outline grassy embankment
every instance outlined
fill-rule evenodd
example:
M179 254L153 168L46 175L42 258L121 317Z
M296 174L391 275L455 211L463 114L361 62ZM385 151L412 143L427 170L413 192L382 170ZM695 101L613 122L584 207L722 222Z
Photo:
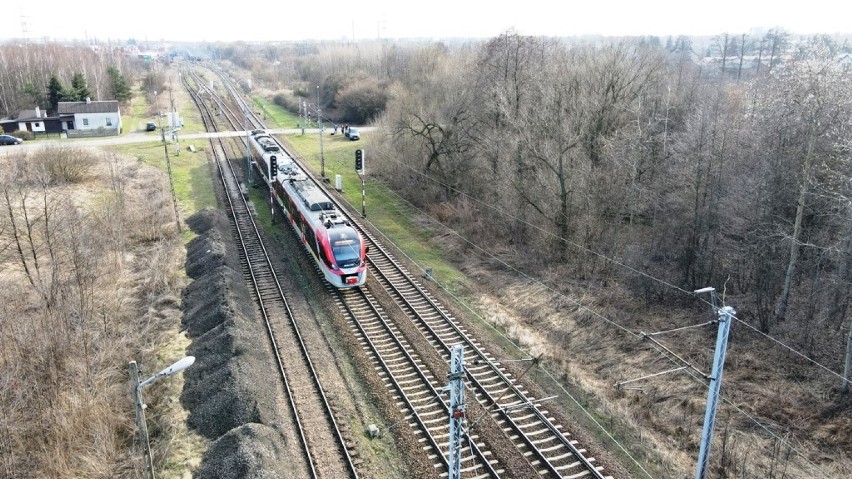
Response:
M168 143L165 151L159 132L147 132L146 135L151 137L151 143L140 143L113 147L115 151L121 154L134 157L139 161L167 172L170 167L181 222L196 212L206 207L217 207L216 199L206 155L201 147L194 153L187 150L190 142L180 139L180 131L177 137L177 143ZM148 107L142 96L136 91L137 95L130 108L131 115L121 117L124 125L140 125L143 129L146 122L157 120L146 117ZM183 133L204 131L199 114L191 103L182 102L186 108L181 108L181 114L184 121ZM186 242L195 235L182 224L183 238ZM176 95L183 92L175 92Z
M334 185L335 175L341 175L344 197L351 211L358 215L361 211L361 181L354 169L354 151L360 147L365 150L367 176L366 181L366 220L381 232L383 242L392 244L400 250L394 253L404 255L417 265L430 268L441 287L453 295L459 307L470 312L469 316L477 319L488 333L492 344L500 344L507 359L526 359L529 355L516 346L517 338L509 338L509 332L505 327L495 326L483 318L487 315L479 308L477 299L466 294L470 280L446 258L443 251L432 242L435 231L422 226L413 220L424 215L382 184L370 177L371 158L369 145L372 132L361 129L361 141L350 141L340 134L332 135L326 130L322 143L325 174ZM605 424L610 432L621 442L634 445L641 444L640 435L599 404L592 395L563 380L558 384L548 381L541 381L548 394L564 398L560 402L573 417L612 451L632 473L642 475L629 458L625 457L595 423ZM284 138L318 177L322 168L318 132L284 136ZM274 105L255 99L257 106L264 111L270 128L296 128L298 118ZM653 469L652 452L631 446L633 456L645 457L645 466ZM257 205L266 205L265 195L255 189L253 198ZM268 208L257 208L265 225L269 227ZM544 375L535 373L537 380L545 379Z
M183 224L187 218L205 207L216 207L217 203L206 155L202 149L193 154L187 150L188 142L178 142L182 151L174 144L168 144L168 166L160 132L147 132L143 134L151 137L151 142L140 143L110 147L112 151L126 158L132 158L167 173L170 165L182 228L182 240L186 243L196 235ZM165 451L163 462L154 464L158 477L179 479L187 476L200 463L200 459L207 447L205 440L187 429L186 423L187 412L179 406L179 399L183 386L182 376L178 375L160 384L158 403L169 408L165 411L148 411L149 429L154 421L161 431L161 437L151 439L161 443L152 445ZM180 324L174 324L172 329L165 331L161 337L171 338L168 342L156 345L156 364L165 367L184 355L190 341L180 329ZM134 98L122 117L125 134L142 132L147 121L157 121L148 114L150 108L142 94L136 90ZM199 116L190 102L178 102L184 120L184 132L204 131ZM168 180L164 179L163 188L171 188ZM184 276L182 268L172 274ZM146 397L146 401L153 402L154 398Z
M452 291L463 290L467 280L457 269L444 259L441 252L430 244L431 232L417 226L412 219L417 214L407 203L381 184L370 177L370 167L371 161L369 143L372 132L361 130L361 141L350 141L339 132L332 136L330 128L326 128L322 141L322 153L325 175L334 184L336 175L340 175L342 180L342 193L351 211L361 214L361 180L354 169L355 149L363 149L365 153L365 165L367 172L365 184L366 198L366 221L372 224L415 263L432 269L435 277L440 279L446 288ZM320 141L318 133L314 131L303 134L288 135L284 138L318 177L323 167L320 152ZM298 118L275 105L255 99L255 104L265 112L270 128L296 128Z

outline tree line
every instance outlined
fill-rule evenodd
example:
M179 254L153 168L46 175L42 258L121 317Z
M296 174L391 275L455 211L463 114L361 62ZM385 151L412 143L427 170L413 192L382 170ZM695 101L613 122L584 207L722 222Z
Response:
M31 110L38 106L55 114L59 101L83 101L87 98L94 100L117 100L123 104L131 99L131 84L142 68L140 61L115 50L94 51L86 47L51 44L0 44L0 117L13 117L23 110Z
M850 255L852 251L852 199L850 45L828 36L798 38L776 29L759 38L724 34L702 41L681 36L664 42L647 38L581 40L537 38L507 33L486 42L415 44L370 43L278 45L256 50L238 43L216 54L250 70L252 77L268 88L309 92L320 84L320 105L333 107L344 87L369 82L385 99L370 115L386 134L371 147L372 170L415 204L448 212L450 225L497 248L510 248L533 264L558 265L569 277L596 282L621 281L648 303L679 304L678 295L665 282L689 291L712 284L739 303L740 317L767 333L779 333L811 357L844 367L843 341L850 345ZM616 265L621 263L648 274L637 274ZM838 348L818 348L827 341Z
M835 364L843 364L844 354L815 347L849 329L850 273L852 166L852 99L848 55L831 37L806 38L772 54L766 65L758 61L746 76L741 69L730 69L724 55L716 63L635 40L586 45L505 34L464 55L445 56L446 62L420 76L414 84L398 83L380 123L389 133L377 169L405 195L422 206L474 203L475 217L458 223L460 229L544 261L561 263L572 276L595 281L626 280L637 295L651 302L672 302L671 287L600 260L602 255L689 290L711 285L722 288L741 304L741 318L754 321L763 332L787 329L804 352Z

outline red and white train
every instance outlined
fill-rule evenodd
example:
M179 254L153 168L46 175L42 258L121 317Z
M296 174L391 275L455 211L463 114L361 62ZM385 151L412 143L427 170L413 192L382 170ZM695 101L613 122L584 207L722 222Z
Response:
M359 287L366 282L366 258L367 248L363 239L336 208L326 193L310 180L305 173L281 147L278 143L263 130L253 130L250 141L257 169L269 185L268 171L271 163L276 164L276 171L272 171L272 190L277 212L282 212L308 249L327 281L337 288Z

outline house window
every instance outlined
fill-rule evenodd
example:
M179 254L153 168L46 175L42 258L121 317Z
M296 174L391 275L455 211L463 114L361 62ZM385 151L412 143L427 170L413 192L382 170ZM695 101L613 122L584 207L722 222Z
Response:
M112 126L112 119L108 117L106 119L106 126Z
M84 118L82 119L83 123L84 126L88 126L89 124L89 122L87 118Z
M34 123L34 127L37 128L41 128L41 124L39 122L35 122L37 123Z

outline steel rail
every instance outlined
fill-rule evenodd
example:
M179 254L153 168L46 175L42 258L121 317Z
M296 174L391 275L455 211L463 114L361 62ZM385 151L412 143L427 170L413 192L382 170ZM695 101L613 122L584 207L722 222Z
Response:
M501 389L509 389L519 402L529 404L529 408L540 424L549 430L552 436L573 455L588 473L599 479L607 479L593 463L562 433L556 425L539 410L516 385L458 326L452 318L447 315L444 309L433 300L431 296L420 287L383 246L360 223L353 214L338 206L342 214L372 243L368 260L377 278L384 277L390 287L386 289L401 300L408 311L429 333L441 345L442 353L449 353L450 347L428 322L405 295L373 258L377 253L393 266L398 274L443 318L444 323L450 326L461 341L478 356L479 364L485 363L501 381ZM518 435L526 446L545 467L547 472L558 477L566 477L559 471L569 466L561 466L554 464L522 428L530 429L531 425L521 425L511 415L509 410L499 409L496 413L501 415ZM485 407L496 406L496 400L479 378L469 371L465 371L470 380L491 404ZM284 152L306 172L311 181L330 198L334 198L323 184L315 179L294 155L290 154L287 148L278 142ZM584 474L580 473L571 473L571 477Z
M317 392L336 437L337 443L344 457L350 478L357 479L357 470L333 413L332 409L319 380L319 376L308 351L297 322L284 293L256 224L249 211L247 200L239 193L240 200L245 212L242 216L254 234L255 242L262 252L262 264L268 267L277 293L298 341L302 358L307 364ZM310 453L307 439L305 435L285 370L273 329L263 300L264 296L254 269L251 264L251 257L242 230L237 227L237 234L248 268L270 340L275 355L279 371L284 382L287 393L299 431L299 434L313 477L317 477L315 461ZM218 156L216 161L226 193L227 206L234 221L235 226L240 224L232 197L226 192L240 189L232 183L230 187ZM200 111L206 111L213 125L209 125L201 116L207 130L210 126L217 129L209 111L200 99L187 87ZM229 165L232 180L238 184L239 180L233 170ZM224 149L221 138L219 138L220 146Z

